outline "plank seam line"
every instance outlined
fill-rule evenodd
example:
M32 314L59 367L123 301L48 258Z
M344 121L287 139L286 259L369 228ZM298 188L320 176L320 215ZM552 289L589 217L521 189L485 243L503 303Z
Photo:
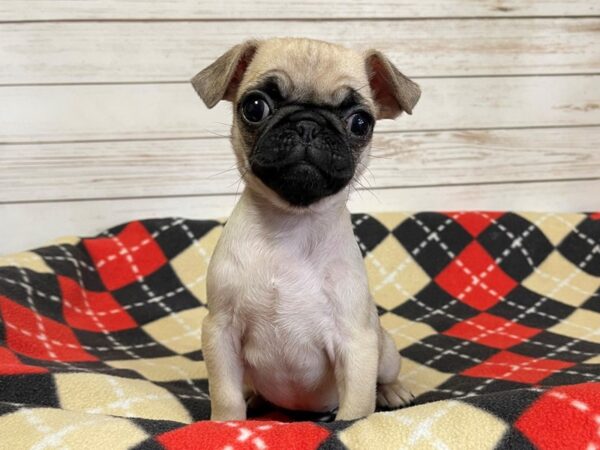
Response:
M105 86L136 85L170 85L191 84L190 80L150 80L132 81L124 80L122 81L101 81L65 82L19 83L0 83L0 88L39 87L84 86ZM539 78L562 77L580 77L599 76L600 72L572 72L570 73L538 73L490 74L443 75L410 75L411 79L419 80L438 79L470 79L493 78L531 78L535 77Z
M203 140L222 139L230 140L230 135L225 135L214 133L214 135L206 136L160 137L136 138L89 139L59 140L19 141L0 141L0 146L50 145L67 144L109 143L132 142L150 142L173 141ZM375 132L375 135L406 134L415 133L434 133L453 132L476 131L488 131L552 129L589 128L600 127L600 123L598 124L547 125L520 126L490 127L441 128L437 129L416 129L394 130L380 130Z
M471 186L505 185L516 184L524 184L567 183L587 181L600 181L600 177L583 177L581 178L549 179L515 180L497 181L488 182L454 183L429 184L410 186L391 186L372 188L359 188L353 190L359 192L374 193L381 190L439 188L447 188ZM110 197L86 198L52 199L42 200L0 201L0 206L7 205L57 203L77 202L100 201L135 200L154 199L177 198L196 198L230 196L235 195L240 195L240 193L226 192L221 193L193 194L158 195Z
M295 17L281 17L277 18L261 17L233 18L144 18L111 18L49 19L0 20L0 25L51 23L160 23L203 22L221 22L225 23L246 22L361 22L369 21L373 22L392 21L446 21L455 20L459 21L494 20L509 20L554 19L567 20L598 19L600 15L595 14L583 15L530 15L498 16L441 16L407 17L400 16L394 17L345 17L323 18Z

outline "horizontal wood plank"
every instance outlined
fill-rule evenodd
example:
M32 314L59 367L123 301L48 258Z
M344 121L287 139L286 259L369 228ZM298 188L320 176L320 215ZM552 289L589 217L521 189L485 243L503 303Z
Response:
M300 2L283 2L276 0L257 0L250 2L239 0L228 0L216 3L208 0L173 0L166 2L158 2L154 0L3 0L0 4L0 21L23 20L95 20L134 19L138 20L157 19L245 19L266 17L279 19L286 18L360 18L369 17L376 18L451 17L562 16L576 16L600 14L600 4L589 0L479 0L475 1L453 0L417 0L377 1L362 0L344 1L340 0L326 1L311 0Z
M59 236L70 235L92 235L106 228L129 220L154 217L180 216L197 219L227 217L236 201L235 195L169 198L162 198L23 204L0 205L0 235L4 237L0 242L0 255L42 245L46 242ZM371 192L358 192L351 197L350 205L351 211L362 212L409 210L488 210L585 211L600 210L600 200L596 194L600 191L600 180L585 181L471 186L459 186L436 188L384 189Z
M600 18L581 19L475 20L357 21L305 21L293 22L245 21L229 23L217 22L113 22L8 24L0 25L0 84L186 81L232 46L252 36L261 38L288 35L316 38L341 43L357 49L372 47L382 50L407 74L414 77L533 74L600 73Z
M189 84L150 84L143 85L16 86L0 88L0 143L51 141L212 137L229 133L231 118L230 103L222 102L212 110L206 109ZM538 77L427 79L420 80L423 95L412 116L406 115L395 121L382 121L376 128L382 132L402 131L578 125L600 125L600 76L564 76L560 77Z
M229 140L222 138L215 139L7 145L0 150L0 202L182 195L233 194L240 188L239 176ZM375 136L369 170L365 172L361 185L366 188L413 187L431 185L487 183L497 182L589 178L600 176L600 127L578 128L496 130L473 130L446 132L384 133Z

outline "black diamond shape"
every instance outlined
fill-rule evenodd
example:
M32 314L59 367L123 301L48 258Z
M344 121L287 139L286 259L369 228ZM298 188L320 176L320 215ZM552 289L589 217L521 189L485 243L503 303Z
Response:
M182 380L166 382L155 382L155 384L164 388L177 397L187 410L195 421L202 420L208 420L210 417L210 399L203 397L202 393L208 397L208 382L206 379L192 380L193 385L202 392L195 391L187 381Z
M182 355L194 361L203 361L204 359L203 355L202 350L196 350L191 352L183 353Z
M557 386L575 384L600 380L600 364L579 364L555 373L540 382L541 385L550 386Z
M179 428L183 425L179 422L167 420L145 419L133 417L127 419L146 432L150 436L157 436L161 434L166 433L175 429ZM144 441L145 446L133 447L132 450L137 448L147 450L153 449L164 450L164 447L156 442ZM151 443L151 446L147 445Z
M507 431L502 437L496 448L498 450L512 450L516 449L523 450L536 450L537 448L524 434L520 432L517 428L511 427Z
M72 279L85 286L88 290L99 291L106 290L88 254L82 244L75 245L63 244L60 246L51 246L36 250L35 253L42 257L50 269L57 275L62 275Z
M362 214L352 214L352 221L354 229L354 233L363 257L369 252L373 250L376 246L386 238L390 232L387 228L374 218L368 215Z
M176 355L176 353L168 349L157 342L141 328L136 328L132 329L112 332L108 335L103 333L98 333L75 329L72 329L79 341L85 348L88 353L92 354L105 361L112 360L143 358L150 358Z
M140 375L135 371L127 369L114 368L106 364L101 360L97 361L86 362L74 361L68 362L41 360L23 355L19 355L19 359L25 364L47 368L49 370L53 373L93 372L128 378L134 378L139 379ZM89 350L85 350L91 354L95 352Z
M30 405L46 406L58 408L60 406L57 395L57 390L53 378L51 374L23 374L21 375L0 376L0 401L5 402L23 403Z
M168 259L172 259L208 233L214 228L221 224L213 220L186 220L180 219L167 218L163 219L154 219L141 221L151 235L156 233L155 241Z
M439 334L426 337L426 338L420 342L415 343L401 351L402 355L429 367L433 367L437 370L448 373L458 373L475 366L486 360L498 352L497 350L475 343Z
M459 390L468 394L475 394L486 397L495 394L499 394L501 395L507 391L512 391L529 387L529 385L512 381L500 379L474 377L461 375L459 375L440 386L449 390L451 385L455 390ZM447 382L452 380L452 384ZM470 398L479 398L477 397L467 397Z
M474 390L483 385L482 379L467 377L460 377L464 380L464 384L460 387L469 392L477 392L479 395L461 399L461 401L470 404L488 412L502 419L510 424L516 422L522 413L541 396L541 392L525 388L528 385L505 380L494 380L485 384L483 389Z
M450 253L457 256L472 240L472 236L461 226L445 215L437 213L420 213L411 218L407 219L393 230L393 234L427 273L432 278L439 274L451 261Z
M500 259L500 267L516 281L521 281L531 274L536 267L553 251L554 247L540 230L530 222L518 215L511 213L507 213L490 225L477 239L494 259Z
M155 272L144 278L144 285L140 282L135 282L112 292L117 301L123 305L131 305L127 312L135 319L138 324L143 325L175 312L197 307L201 304L182 284L170 265L166 264Z
M596 292L596 293L583 303L580 307L586 309L600 313L600 287Z
M376 304L376 305L378 316L382 316L384 314L388 312L388 310L379 305Z
M435 282L431 282L415 295L415 299L410 299L395 308L392 312L413 321L423 322L431 326L436 330L440 332L448 329L457 323L475 316L481 312L455 299L441 288Z
M436 401L444 400L459 396L459 394L455 395L449 392L445 391L439 391L434 389L423 393L417 396L414 401L414 404L421 404L428 403Z
M28 269L11 266L0 268L0 295L8 298L18 304L30 310L32 301L38 313L61 323L65 323L62 313L62 302L58 301L61 297L61 292L57 282L56 277L52 274L40 273L32 271Z
M505 299L493 306L488 312L509 319L517 319L517 323L536 328L543 329L551 327L572 314L575 308L548 298L545 298L534 292L520 285L507 294Z
M9 403L0 402L0 416L10 414L14 412L16 412L21 408L18 405ZM31 406L26 406L29 407Z
M577 340L573 343L575 339L558 334L546 331L545 331L511 348L511 352L519 353L528 356L536 358L547 358L570 362L581 362L587 360L596 355L600 354L600 344Z
M593 220L589 218L579 224L576 229L566 236L558 247L558 249L563 256L584 271L589 274L596 276L600 276L600 252L597 247L600 245L600 220Z

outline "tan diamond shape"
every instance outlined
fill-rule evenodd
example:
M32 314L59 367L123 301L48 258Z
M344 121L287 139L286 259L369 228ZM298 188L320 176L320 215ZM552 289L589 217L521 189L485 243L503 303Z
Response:
M192 419L187 411L176 397L163 388L149 381L137 379L130 379L102 374L84 373L64 373L53 375L61 407L71 410L89 412L87 413L152 419L171 420L186 423L190 423Z
M379 318L382 325L388 332L394 340L397 348L403 349L431 335L436 334L436 331L427 324L419 322L414 322L392 313L386 313Z
M222 230L222 227L215 227L198 241L195 245L191 245L171 261L171 265L182 283L202 302L206 302L206 274L209 261Z
M14 266L32 270L39 273L52 273L52 271L42 258L42 257L35 253L31 252L24 252L6 256L0 256L0 267L5 266Z
M563 213L559 214L538 213L530 212L528 213L520 213L518 214L533 223L539 223L538 227L553 245L557 246L568 234L572 232L574 227L575 227L587 217L582 214L571 214Z
M571 314L570 316L548 330L552 332L600 344L600 314L592 311L582 309L578 309Z
M403 358L400 375L400 379L410 392L416 396L426 392L428 392L441 385L455 374L449 373L444 373L430 367L422 365L408 358Z
M10 449L29 448L70 448L77 449L90 448L122 450L131 448L145 440L149 436L128 420L107 416L48 408L34 408L0 416L0 434L2 442L2 448Z
M375 436L377 448L397 448L426 449L437 448L476 449L495 448L509 426L505 422L476 407L453 400L448 400L420 405L391 412L373 414L340 432L339 439L351 450L373 449Z
M585 361L586 364L600 364L600 354L598 355L593 357Z
M407 252L394 236L390 235L365 258L365 262L367 269L371 287L371 291L376 303L389 310L394 308L417 293L431 281L428 276Z
M151 336L156 341L173 351L179 353L186 353L199 350L201 349L201 325L204 318L208 313L207 307L198 307L180 312L174 313L143 326L143 330ZM182 325L182 322L193 329L190 331L185 329Z
M394 230L398 225L406 220L410 216L405 213L397 212L389 212L387 213L378 213L372 216L381 223L390 231Z
M543 296L547 296L573 306L579 306L591 296L600 286L600 277L595 277L582 271L575 265L562 256L558 251L554 251L532 274L523 281L523 286Z

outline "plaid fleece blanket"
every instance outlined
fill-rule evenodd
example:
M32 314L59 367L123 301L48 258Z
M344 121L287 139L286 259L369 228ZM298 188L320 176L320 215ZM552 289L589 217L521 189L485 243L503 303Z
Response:
M253 420L241 422L208 422L210 407L200 339L201 322L205 314L205 274L210 255L222 229L222 222L173 219L136 221L110 229L96 238L68 238L36 250L0 258L0 448L207 449L269 449L474 448L566 448L594 450L600 446L600 214L455 213L353 215L354 230L369 272L371 287L384 326L390 331L404 360L401 378L416 396L414 405L395 411L379 412L360 420L347 422L266 408L252 410Z

